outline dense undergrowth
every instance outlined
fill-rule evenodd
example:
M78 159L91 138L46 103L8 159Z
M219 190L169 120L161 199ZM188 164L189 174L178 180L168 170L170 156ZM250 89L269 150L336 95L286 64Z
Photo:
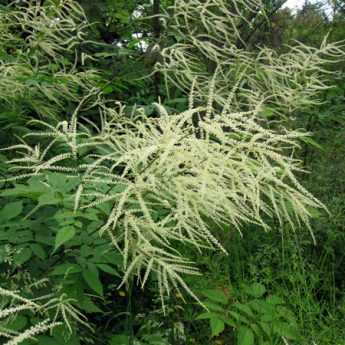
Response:
M344 48L342 38L343 8L335 1L331 19L326 20L321 9L307 4L296 16L280 9L281 3L255 0L165 1L97 1L93 4L83 1L61 0L0 2L0 146L0 344L76 345L80 344L117 345L344 345L345 290L345 234L344 128L345 102ZM319 36L307 40L305 35L316 22L320 30ZM293 31L286 22L301 30Z

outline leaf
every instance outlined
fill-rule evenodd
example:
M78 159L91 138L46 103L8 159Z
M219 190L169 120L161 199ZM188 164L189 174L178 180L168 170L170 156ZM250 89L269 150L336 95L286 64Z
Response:
M258 324L259 325L261 329L267 337L271 337L272 335L272 325L271 327L272 323L270 322L268 323L259 321Z
M224 331L225 325L223 321L223 320L214 317L210 319L211 335L213 337L217 336Z
M237 322L249 325L253 322L249 320L248 319L246 316L236 312L230 310L228 313L229 313L229 315L233 317Z
M129 343L129 336L125 335L113 335L110 340L109 345L128 345Z
M58 203L62 200L58 198L54 192L50 192L48 193L43 194L38 198L38 202L40 206L53 205L60 204Z
M80 345L80 339L78 335L74 334L68 334L68 336L66 336L67 326L64 324L61 325L57 326L52 330L52 334L53 338L57 341L59 345Z
M247 328L249 327L242 326L238 329L237 340L237 345L254 345L254 334L251 329Z
M33 233L29 230L20 231L16 231L14 228L14 225L12 225L12 227L8 234L11 234L8 240L12 243L18 243L16 244L23 243L27 243L33 240ZM21 225L24 227L26 225L25 222L20 222L20 226ZM12 229L14 230L12 233Z
M6 204L0 212L0 220L1 222L5 222L10 220L20 215L23 209L23 205L22 201L17 201L19 202L14 202Z
M207 300L208 301L204 301L203 303L208 309L209 310L215 312L219 312L224 313L224 305L222 305L215 303L211 302Z
M102 255L102 259L110 264L114 265L118 267L122 267L123 265L123 258L119 253L114 250L108 251L107 249Z
M284 302L279 296L275 295L271 295L266 298L266 302L272 305L275 305L284 304Z
M252 309L246 304L238 303L237 303L233 305L238 310L247 315L251 317L255 317L255 316Z
M33 180L31 180L29 186L18 184L13 188L8 189L4 190L0 193L1 196L21 196L29 198L36 201L41 194L49 192L49 191L48 187L42 184L38 184L38 182Z
M220 303L225 305L226 304L228 303L228 298L223 291L216 289L204 289L206 290L202 290L201 292L204 296L208 298L212 301Z
M265 286L259 283L254 283L247 286L245 286L244 291L249 295L257 298L261 297L265 294L266 290Z
M217 315L211 312L206 312L199 314L196 318L196 320L199 320L210 319L216 316Z
M316 219L321 217L322 215L322 213L318 210L314 208L310 208L312 207L308 208L308 211L310 215L310 217Z
M7 328L15 331L19 331L23 329L27 324L28 323L28 319L24 316L20 315L15 316L17 317L12 318L11 317L6 325Z
M229 317L222 317L222 319L226 325L227 325L233 328L236 328L236 322L232 319Z
M298 337L298 329L297 327L293 325L288 323L289 322L285 322L275 321L277 322L273 322L273 331L279 335L288 338L286 339L296 340Z
M118 276L120 276L118 272L113 268L109 265L105 264L97 264L97 267L102 270L102 271L112 275L120 277Z
M89 297L85 296L83 296L82 300L78 303L78 307L80 308L88 313L95 313L102 312L102 310L95 304L92 301Z
M114 89L111 85L107 85L107 86L103 88L103 93L105 94L109 94L113 92L114 90Z
M54 251L55 251L63 244L67 242L72 239L75 235L76 233L74 228L72 227L67 227L60 229L57 234L55 240L55 246Z
M78 184L79 182L77 178L70 178L65 175L66 174L58 173L49 173L48 178L48 182L51 187L57 191L67 193L74 189Z
M301 140L305 142L305 143L310 145L314 147L319 149L320 150L324 151L324 148L314 140L310 137L308 136L304 136L306 137L302 137Z
M93 291L95 291L98 295L103 296L103 287L101 282L99 278L99 272L95 264L89 264L88 263L87 268L83 269L82 274L83 277L85 281Z
M273 109L269 107L263 107L261 112L260 113L261 116L268 118L270 118L275 115L275 113L274 109Z
M14 256L14 263L18 266L22 265L30 259L32 255L32 252L31 248L27 247L23 248L21 248Z
M36 243L32 244L31 243L30 247L34 254L39 258L43 260L45 260L47 257L47 255L43 248L40 244Z
M77 273L81 272L81 268L79 265L70 263L63 263L63 264L56 266L54 270L49 274L52 275L65 275Z

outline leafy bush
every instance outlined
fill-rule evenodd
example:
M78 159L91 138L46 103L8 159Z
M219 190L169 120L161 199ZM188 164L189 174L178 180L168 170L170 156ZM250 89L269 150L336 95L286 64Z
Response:
M298 340L298 329L296 319L292 312L284 305L284 301L276 295L271 295L264 297L265 292L265 287L259 283L255 283L250 285L242 286L240 292L246 297L247 301L232 301L232 297L220 290L212 289L201 291L206 298L205 303L210 311L200 314L197 318L198 320L209 319L212 337L218 336L224 331L226 325L236 330L236 344L241 345L264 344L273 344L278 342L282 338L289 340Z

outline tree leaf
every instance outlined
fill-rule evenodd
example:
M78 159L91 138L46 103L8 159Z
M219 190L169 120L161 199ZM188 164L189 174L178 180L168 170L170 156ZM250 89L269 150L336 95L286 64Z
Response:
M42 194L38 199L38 202L40 206L52 205L56 205L57 204L61 201L52 190L51 192Z
M109 265L105 264L97 264L97 267L102 270L102 271L112 275L120 277L118 276L120 276L118 272L113 268Z
M239 311L240 311L247 316L255 318L255 315L253 311L249 305L247 304L240 303L236 303L232 306L234 307Z
M222 312L220 313L224 312L224 305L219 304L212 302L208 300L207 301L203 301L204 305L208 308L208 310L215 312Z
M31 243L30 247L34 254L39 258L43 260L45 260L47 257L47 255L43 248L40 244L36 243L32 244Z
M88 263L87 268L83 269L82 274L85 281L93 291L94 291L99 295L103 296L103 287L101 282L99 278L99 272L95 264L89 264Z
M217 336L224 331L225 326L224 321L218 318L214 317L210 319L211 334L213 338L214 337Z
M63 264L56 266L54 270L49 274L52 275L65 275L77 273L81 272L81 269L79 265L70 263L63 263Z
M98 313L103 311L95 304L93 302L88 296L83 296L82 300L78 303L79 308L80 308L88 313Z
M201 293L206 297L212 301L217 302L223 304L227 304L228 300L228 298L223 291L216 289L206 289L201 291Z
M55 246L54 251L55 251L63 244L67 242L73 238L75 236L76 232L74 228L69 226L70 227L65 227L59 230L56 236L55 241Z
M209 319L213 318L215 315L214 313L210 312L206 312L199 314L196 318L196 320L200 320Z
M254 345L254 334L251 329L247 328L249 327L241 326L238 330L237 341L237 345Z
M245 286L244 291L249 295L257 298L261 297L265 294L266 290L265 286L259 283L255 283Z
M31 248L27 247L23 247L25 248L21 248L14 256L14 263L19 266L23 264L28 261L31 257L32 256L32 252Z
M14 202L6 204L0 212L0 218L1 222L9 221L10 220L20 215L23 209L23 205L22 201L17 201L19 202Z

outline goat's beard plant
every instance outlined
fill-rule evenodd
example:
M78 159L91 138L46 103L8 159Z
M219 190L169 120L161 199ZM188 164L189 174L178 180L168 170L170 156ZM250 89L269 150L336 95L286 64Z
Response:
M249 61L250 54L236 50L237 59L231 60L214 47L214 55L210 54L211 45L195 36L188 49L178 46L172 48L179 68L171 68L172 59L159 67L180 87L190 90L189 109L180 114L169 114L161 104L156 104L160 117L150 119L140 107L129 116L125 115L125 110L120 104L110 108L99 97L94 106L100 113L100 126L84 118L79 121L79 114L90 99L86 97L69 120L54 125L40 121L33 121L44 127L42 131L29 134L31 146L23 139L21 144L6 149L18 151L21 156L9 161L17 175L6 180L11 181L38 176L46 183L45 173L56 170L78 180L79 184L75 194L75 212L107 203L110 211L99 233L110 238L113 245L123 256L124 269L123 284L137 277L139 285L144 286L152 272L156 276L162 303L172 289L183 289L197 299L184 280L184 274L200 275L196 265L181 253L181 248L188 245L200 251L211 250L227 251L217 239L219 231L241 231L242 225L250 223L269 228L268 219L275 217L282 227L287 223L292 227L304 224L308 227L312 209L324 206L297 182L294 173L302 171L300 162L294 158L293 154L303 133L282 128L268 129L260 114L270 96L276 99L289 90L293 93L298 82L294 73L289 73L289 66L281 73L285 65L284 59L274 59L275 73L274 79L268 65L260 70L269 79L245 79L249 63L241 67L242 52ZM199 70L200 56L206 51L216 64L214 73L205 74ZM199 26L209 28L208 18L214 18L205 10L201 14ZM275 110L285 111L287 103L276 101ZM238 38L237 31L222 26L229 36ZM231 74L231 86L227 81L227 72L233 64L236 73ZM312 89L303 94L304 100L313 94ZM184 18L188 20L194 12L190 8ZM187 6L189 2L177 1L176 6ZM232 1L250 6L251 1ZM215 5L220 1L210 0L207 6ZM239 18L229 16L234 25ZM169 48L163 52L163 57L169 56ZM298 90L303 90L304 78ZM318 78L313 72L311 81ZM203 6L199 1L193 1L198 6ZM291 78L293 87L286 83ZM184 51L191 60L186 61ZM315 70L321 71L316 64Z
M192 246L201 251L209 249L227 251L217 239L217 228L240 231L242 224L253 223L268 229L265 219L276 216L282 226L287 220L292 226L303 223L308 225L311 208L321 207L320 203L301 186L294 177L294 173L301 170L298 161L291 156L291 151L298 146L296 140L305 134L282 129L280 133L265 129L256 118L261 105L250 111L233 113L225 107L220 113L212 109L211 99L207 108L192 108L180 114L168 115L163 106L156 104L160 114L159 118L148 118L140 109L130 118L124 114L124 108L110 109L99 103L102 122L100 129L95 123L88 126L77 121L77 111L72 117L70 123L62 122L55 126L35 120L44 127L45 131L29 134L31 138L47 139L51 140L43 151L38 143L34 148L23 142L8 149L20 151L22 156L9 161L18 175L7 181L39 176L44 180L47 171L59 171L80 180L75 197L75 212L104 203L112 204L106 223L100 228L100 234L109 236L114 246L123 255L124 269L123 283L128 282L135 274L143 287L151 273L156 273L160 295L169 294L172 288L183 288L197 299L183 279L183 274L199 274L197 267L178 252L182 245ZM199 122L196 128L193 119L199 116Z
M188 93L193 86L197 102L207 102L210 84L214 84L215 94L214 101L222 107L229 104L229 91L236 85L236 92L230 95L232 99L231 106L234 111L251 110L260 102L264 102L261 115L285 120L319 103L319 93L330 87L328 83L331 72L326 68L328 64L344 60L344 42L328 43L325 37L319 48L310 47L295 41L293 46L285 47L285 53L281 54L274 50L266 47L254 47L247 42L254 31L258 21L265 20L266 13L261 0L211 0L207 1L193 0L191 1L176 1L168 10L166 18L171 34L178 39L178 42L161 50L162 62L156 64L156 69L165 76L168 93L170 83Z

